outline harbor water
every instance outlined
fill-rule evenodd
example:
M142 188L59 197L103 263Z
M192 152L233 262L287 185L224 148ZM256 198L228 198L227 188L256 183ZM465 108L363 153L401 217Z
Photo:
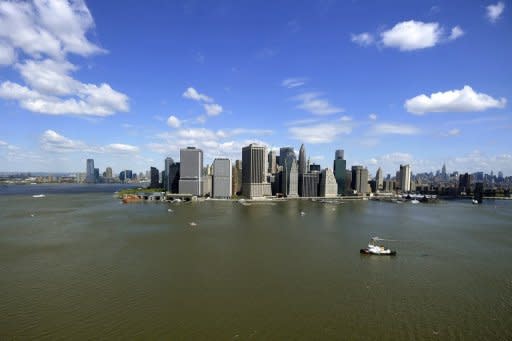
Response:
M209 201L173 204L152 202L123 204L113 196L114 186L5 186L0 191L0 338L71 339L243 339L362 339L439 340L443 339L512 340L512 201L486 201L480 206L467 201L441 201L435 204L399 204L371 201L358 201L335 204L298 200L243 205L230 201ZM372 235L391 240L384 245L397 251L397 257L362 256L358 251L366 245ZM42 198L31 197L41 193L47 194Z

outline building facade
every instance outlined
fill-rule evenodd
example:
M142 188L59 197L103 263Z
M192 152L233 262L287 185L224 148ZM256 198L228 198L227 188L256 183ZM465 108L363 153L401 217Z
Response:
M242 148L242 191L243 195L249 198L268 196L271 196L271 189L266 177L267 169L266 163L267 157L266 147L253 144Z
M94 160L92 159L87 159L86 162L86 177L85 182L89 183L93 183L95 182L94 169Z
M230 198L232 194L232 170L231 161L226 158L216 158L213 163L213 185L212 189L214 198Z
M331 169L327 168L323 170L322 171L320 177L320 193L319 193L321 197L336 197L338 188L336 180L334 175Z
M402 192L407 193L405 192L410 192L411 188L411 170L409 165L400 165L400 188Z
M180 170L179 189L179 193L184 194L191 194L196 196L200 196L203 194L202 181L203 159L203 151L194 147L188 147L180 150Z
M346 170L346 160L344 160L344 151L342 150L336 150L334 163L333 166L334 173L337 183L338 188L337 189L337 194L340 195L344 195L345 193Z
M159 186L159 171L158 169L154 167L150 167L150 188L158 188Z

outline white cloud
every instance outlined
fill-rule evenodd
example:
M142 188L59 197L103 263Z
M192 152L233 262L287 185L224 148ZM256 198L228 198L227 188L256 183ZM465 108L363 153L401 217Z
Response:
M172 115L168 117L167 121L167 125L173 128L179 128L181 125L181 121L176 117Z
M373 126L371 130L371 134L380 135L392 134L399 135L415 135L420 133L420 130L414 126L405 124L381 123L382 124L377 124Z
M89 145L82 141L71 139L60 134L53 130L49 129L42 134L40 138L40 144L42 149L49 152L56 152L60 153L71 152L100 153L108 153L112 154L127 153L137 153L140 149L137 147L132 145L117 143L109 144L105 146L97 146Z
M452 128L454 129L450 129L446 134L448 136L456 136L460 135L460 130L457 128Z
M435 46L440 41L443 31L439 24L434 22L432 23L426 23L419 21L410 20L410 21L401 22L397 24L391 29L381 33L382 43L387 47L393 47L398 48L403 51L407 51L426 48Z
M319 124L303 126L294 126L289 128L288 130L291 135L291 137L305 143L317 144L333 142L339 135L346 134L350 134L352 130L351 126L347 124L333 123L321 123Z
M343 112L344 109L331 105L327 99L321 98L319 93L307 92L309 93L303 93L293 98L295 100L301 102L297 107L298 108L312 113L316 115L328 115Z
M281 84L283 87L290 88L300 87L300 86L304 85L307 79L305 78L290 78L283 80Z
M352 34L351 37L351 41L361 46L365 47L370 45L374 43L374 38L372 34L367 32L362 32L364 33L356 34Z
M458 26L456 26L452 28L450 36L447 38L450 40L454 40L464 35L464 31Z
M200 93L195 89L192 87L190 87L186 89L186 91L181 95L185 98L190 99L196 101L208 102L208 103L213 101L214 100L210 97L206 95Z
M0 146L8 146L8 143L4 141L0 140Z
M370 120L374 121L377 120L377 115L374 113L373 113L369 115Z
M5 65L10 65L15 62L16 58L16 54L14 49L10 46L0 41L0 66Z
M421 115L430 112L473 112L482 111L493 108L503 108L506 104L506 98L496 99L484 93L476 93L471 87L466 85L460 90L453 90L442 92L433 93L429 96L423 94L407 100L404 105L407 111L411 113Z
M22 50L27 54L37 58L44 54L61 60L68 52L84 56L106 51L87 40L86 33L94 28L94 21L85 3L79 0L70 2L66 1L51 0L47 1L37 0L33 2L14 2L4 1L0 3L0 39L4 40L13 48Z
M214 103L210 103L212 104L204 104L203 106L208 116L216 116L223 112L223 109L221 105Z
M352 121L352 118L348 116L345 115L341 117L340 120L343 121L347 122L348 121Z
M500 18L505 8L505 4L501 1L497 3L489 5L486 7L487 13L487 17L490 21L494 23L495 22Z
M129 110L128 98L125 94L115 91L106 82L99 85L82 83L71 77L70 73L76 71L77 67L66 60L68 53L84 56L106 51L86 39L86 33L94 28L94 22L88 9L83 1L34 0L33 2L0 2L0 64L12 65L16 60L16 51L21 50L25 59L15 64L14 69L19 72L26 85L17 84L7 80L0 84L0 98L18 101L20 106L30 111L54 115L81 115L104 116Z

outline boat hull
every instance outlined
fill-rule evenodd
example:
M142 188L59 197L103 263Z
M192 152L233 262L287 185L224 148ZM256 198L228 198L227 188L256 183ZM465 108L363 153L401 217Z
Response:
M369 255L384 256L394 256L396 255L396 251L392 251L389 253L376 253L369 251L371 250L365 249L360 249L360 253L363 254Z

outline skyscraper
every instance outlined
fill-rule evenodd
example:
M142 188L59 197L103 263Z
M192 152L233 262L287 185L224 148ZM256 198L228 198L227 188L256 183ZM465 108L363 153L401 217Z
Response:
M113 172L111 167L107 167L105 173L105 177L109 179L113 178Z
M248 198L268 196L271 195L271 189L266 177L266 161L267 157L266 148L263 146L259 146L255 144L251 144L248 146L242 148L242 193Z
M167 157L164 162L164 170L162 182L163 184L163 188L167 191L171 191L171 181L172 183L170 176L171 172L170 171L171 165L174 165L174 161L171 157Z
M86 164L86 177L85 182L89 183L93 183L95 182L94 169L94 160L92 159L87 159Z
M344 160L344 150L336 150L335 155L334 166L333 164L334 175L336 179L337 183L337 194L340 195L345 194L346 169L346 160Z
M180 162L176 162L169 165L168 175L167 173L166 176L168 179L169 187L168 191L172 193L179 193L180 168Z
M283 167L283 170L281 178L281 184L282 188L281 192L286 196L294 197L298 196L298 174L297 159L294 151L292 147L281 147L280 150L280 163ZM292 171L292 166L294 168Z
M327 168L323 170L322 171L320 177L320 191L319 195L322 197L336 197L337 195L337 183L333 173L331 169Z
M407 193L405 192L410 192L411 184L411 170L409 165L400 165L400 180L399 178L400 183L400 187L402 192Z
M268 152L268 173L273 174L277 173L277 160L276 151L272 150Z
M226 158L216 158L213 163L213 198L230 198L232 193L232 172L231 161Z
M304 174L307 173L306 162L306 153L304 144L302 144L299 151L298 169L298 173L300 174Z
M315 171L310 173L303 174L302 191L302 196L305 197L318 197L319 193L320 172Z
M378 191L383 189L383 172L381 168L379 167L376 173L376 179L375 177L376 185L376 190Z
M240 195L242 191L242 165L241 160L236 160L234 165L232 167L232 194L233 196L238 195Z
M159 171L158 169L154 167L150 167L150 183L149 187L152 188L158 188L159 186Z
M357 166L352 166L352 189L361 194L366 194L368 191L368 170L362 166L356 165Z
M202 196L202 181L203 159L203 151L194 147L180 148L180 170L179 193L190 194L197 196Z

